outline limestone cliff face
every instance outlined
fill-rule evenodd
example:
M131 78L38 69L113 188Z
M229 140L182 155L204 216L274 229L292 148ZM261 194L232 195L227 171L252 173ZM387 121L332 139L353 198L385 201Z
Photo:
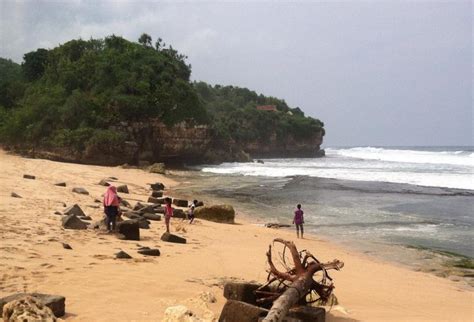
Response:
M245 144L238 144L234 142L224 142L216 139L212 130L206 125L191 125L182 123L169 127L157 120L149 120L145 122L122 122L110 128L126 138L119 146L91 146L81 152L65 148L43 149L39 148L20 151L33 156L64 161L103 165L120 165L126 163L132 165L157 162L180 164L218 163L228 161L249 161L253 158L266 157L314 157L321 156L320 146L322 142L322 134L318 132L303 140L297 140L290 136L280 139L275 135L265 142L256 141Z

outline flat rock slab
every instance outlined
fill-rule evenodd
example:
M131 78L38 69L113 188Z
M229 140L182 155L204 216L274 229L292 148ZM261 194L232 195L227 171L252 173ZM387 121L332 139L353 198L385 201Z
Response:
M87 229L87 224L81 220L75 215L71 214L61 218L63 228L68 229L82 230Z
M65 187L66 187L66 182L60 182L58 183L53 184L56 186Z
M161 219L161 215L148 213L144 213L146 214L143 214L143 218L145 218L149 220L158 221L162 220Z
M117 192L123 193L127 193L128 195L129 191L128 186L126 185L121 185L117 187Z
M64 296L44 294L38 293L18 293L6 297L0 298L0 312L2 312L4 305L10 302L21 298L25 296L31 296L37 299L46 306L50 308L56 317L62 317L65 313L65 300L66 300Z
M78 204L74 204L74 205L69 207L65 209L63 213L66 215L74 214L75 215L79 217L87 216L86 215L83 211Z
M163 191L154 190L153 189L152 194L151 196L155 198L159 198L163 197Z
M142 249L138 250L138 253L143 255L150 256L160 256L160 250L158 249Z
M174 243L179 243L184 244L186 243L186 239L170 233L165 232L161 237L161 240L164 241Z
M72 189L72 192L80 194L89 195L89 192L85 189L81 187L76 187Z
M12 192L11 195L11 197L16 198L22 198L20 195L14 192Z
M37 178L33 175L25 174L24 173L23 178L28 179L34 180Z
M138 220L128 220L121 222L117 223L117 230L120 234L124 236L123 239L128 240L140 240L139 224Z

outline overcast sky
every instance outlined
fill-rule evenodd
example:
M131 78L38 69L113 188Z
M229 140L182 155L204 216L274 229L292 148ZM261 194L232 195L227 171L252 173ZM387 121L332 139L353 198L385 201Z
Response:
M268 2L258 1L216 2L88 1L22 1L0 0L0 56L21 62L23 53L42 47L51 48L73 38L95 38L116 34L135 41L143 31L155 38L159 37L189 57L188 61L192 64L192 79L217 84L247 87L261 93L285 99L291 107L298 106L309 115L324 120L327 132L325 146L386 145L396 146L425 145L473 145L472 46L473 42L472 26L473 10L471 1L364 1L324 2L316 1Z

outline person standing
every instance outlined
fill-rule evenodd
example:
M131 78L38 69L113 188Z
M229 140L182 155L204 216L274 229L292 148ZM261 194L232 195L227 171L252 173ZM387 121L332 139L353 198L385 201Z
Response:
M300 238L300 231L301 233L301 238L303 238L303 234L304 232L303 228L304 220L304 216L303 218L304 213L302 209L301 208L301 204L298 204L294 214L293 224L295 224L297 233L297 238Z
M189 223L192 224L194 220L195 216L194 217L194 213L196 206L196 205L198 201L196 200L195 199L189 207L188 217L190 221Z
M116 225L117 216L119 215L119 207L120 203L119 198L117 194L117 188L111 185L107 189L104 195L103 206L104 204L104 212L106 215L106 221L107 231L111 232L115 231Z
M165 218L166 232L169 233L170 231L169 227L170 223L170 220L173 215L173 209L171 205L172 201L171 198L168 197L164 199L166 204L165 207L165 215L164 213Z

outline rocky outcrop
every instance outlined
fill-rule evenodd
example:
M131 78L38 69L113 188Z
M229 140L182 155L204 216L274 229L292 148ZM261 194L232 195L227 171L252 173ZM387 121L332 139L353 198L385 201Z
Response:
M235 212L234 208L230 205L213 205L211 206L204 206L196 208L194 214L196 218L222 223L234 223L235 216Z

